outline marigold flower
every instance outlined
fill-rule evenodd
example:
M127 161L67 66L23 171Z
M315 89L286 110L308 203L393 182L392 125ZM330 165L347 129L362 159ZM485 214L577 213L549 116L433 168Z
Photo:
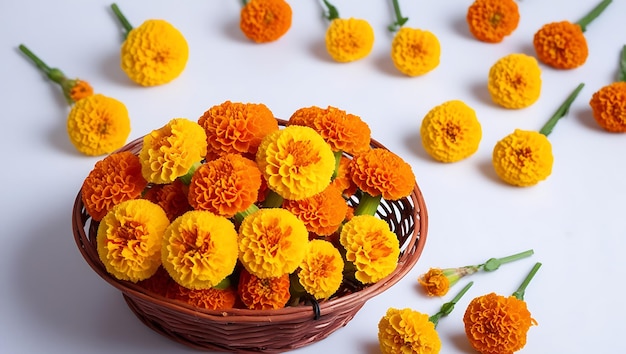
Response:
M396 268L400 251L398 238L394 233L390 231L389 226L385 221L374 216L368 215L356 215L343 226L340 235L340 242L346 251L346 260L353 263L356 268L355 278L359 281L365 284L375 283L392 273Z
M182 33L166 20L152 19L144 21L139 27L133 28L116 5L112 3L111 8L120 21L126 32L126 38L121 47L121 68L133 82L143 86L154 86L167 83L178 77L184 70L188 60L189 52L188 44Z
M482 136L482 128L474 110L463 102L459 100L452 100L439 105L430 110L422 121L420 131L422 144L427 153L436 160L442 162L456 162L466 158L474 154L478 149Z
M506 108L513 109L518 109L528 107L537 101L540 96L542 83L541 76L541 70L537 61L534 57L519 53L514 53L505 56L498 60L490 69L488 79L488 90L494 103Z
M381 351L384 354L411 353L424 354L436 354L440 352L441 346L441 340L435 328L435 324L429 320L429 316L409 308L401 309L389 308L378 324L378 338Z
M308 240L308 232L303 222L290 212L280 208L269 208L259 210L247 216L240 225L238 238L239 260L248 271L259 278L269 278L278 277L293 272L300 264L304 257Z
M300 283L307 293L311 294L314 298L319 300L328 298L337 291L343 280L343 275L344 263L339 250L328 241L316 239L309 242L305 256L300 266L300 269L297 274Z
M400 72L412 77L423 75L433 70L439 65L440 61L441 48L440 43L436 35L429 31L415 28L403 27L398 30L393 39L391 46L391 58L394 65Z
M306 225L308 231L321 236L327 236L337 231L339 227L344 220L347 212L348 206L342 195L342 191L330 184L326 189L316 195L300 200L284 200L282 207L291 212Z
M499 43L516 29L519 23L520 16L518 7L514 0L475 0L468 9L466 19L471 34L477 39L484 42L493 43Z
M292 10L289 4L283 0L249 0L241 10L240 19L240 28L246 37L255 42L260 43L272 42L277 40L287 33L291 26L292 20Z
M109 273L118 279L136 282L146 279L154 275L161 264L161 243L164 231L170 223L164 211L157 205L145 199L133 199L121 203L113 207L104 217L98 226L97 237L97 250L100 259Z
M110 209L124 201L134 199L140 196L147 184L141 173L141 165L138 157L132 153L127 151L123 151L112 154L97 162L83 182L81 189L81 197L87 211L94 221L100 221Z
M517 129L496 143L494 147L492 156L494 169L499 177L506 182L512 185L524 187L534 185L541 181L545 180L552 172L553 161L552 146L546 136L538 132Z
M626 82L620 81L603 87L594 93L589 103L592 109L593 116L598 125L607 131L611 132L620 133L626 132Z
M232 309L235 305L237 301L237 291L232 287L227 287L223 289L214 288L198 289L189 289L178 284L174 283L168 293L168 297L181 301L198 308L210 310L225 310Z
M374 31L371 25L365 19L347 18L340 18L337 9L327 1L323 1L329 12L324 15L330 22L326 32L325 38L326 48L332 59L338 62L350 62L362 59L370 53L373 47L374 39Z
M255 310L260 310L279 309L285 307L290 298L290 279L289 274L284 274L278 277L264 278L257 277L243 268L240 273L238 288L239 297L247 308Z
M97 156L110 153L122 147L125 143L130 133L130 118L126 106L121 102L113 98L99 94L95 94L84 98L78 101L72 106L67 119L67 130L70 142L74 145L77 150L86 155L93 156Z
M226 153L237 153L254 156L264 136L278 129L278 122L269 108L263 104L245 103L226 101L210 108L198 119L198 123L204 128L207 137L208 151L207 161Z
M335 158L331 148L317 132L311 128L303 126L292 125L280 130L275 131L267 135L263 140L257 152L256 161L270 189L286 199L298 200L310 197L322 191L329 185L335 169Z
M196 210L207 210L219 215L229 218L245 210L257 201L258 193L261 183L261 174L255 162L237 154L226 154L215 160L206 162L196 169L189 186L189 202Z
M356 192L357 188L356 184L353 182L350 174L350 170L351 158L342 155L339 161L339 165L337 167L335 177L330 184L341 190L344 197L348 197L353 195Z
M397 155L387 149L379 148L375 148L363 153L355 156L351 161L350 167L352 179L359 189L367 193L372 196L381 196L388 200L397 200L410 195L415 185L415 176L410 165Z
M167 272L161 265L153 275L146 279L137 282L137 285L143 288L149 292L165 297L169 297L168 294L170 291L172 286L177 285Z
M165 232L163 237L162 254L162 262L164 267L177 283L189 289L204 289L216 286L233 272L237 259L237 232L232 222L225 218L207 211L195 210L186 213L174 220Z
M203 128L196 123L185 118L174 118L164 126L151 132L144 137L142 148L139 154L142 165L142 173L149 182L160 184L171 183L177 178L186 174L194 163L201 161L206 154L206 135Z
M192 208L187 199L187 188L179 178L171 183L167 184L156 184L151 186L144 194L144 198L149 200L157 204L163 208L167 215L169 220L172 221L186 212L192 210Z

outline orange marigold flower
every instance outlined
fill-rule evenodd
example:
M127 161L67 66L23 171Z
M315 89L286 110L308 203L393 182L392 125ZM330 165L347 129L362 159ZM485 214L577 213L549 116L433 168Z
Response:
M359 281L365 284L375 283L392 273L396 268L400 252L398 239L396 235L390 231L389 225L383 220L371 215L358 215L354 217L343 226L340 235L340 242L346 251L346 260L353 263L356 268L355 278Z
M325 109L315 106L297 109L289 119L288 125L293 125L308 126L318 132L331 147L333 151L342 151L351 154L355 154L367 151L370 147L371 135L371 131L368 125L358 116L346 112L335 107L329 106Z
M240 19L240 28L246 37L258 43L263 43L275 41L287 33L291 26L292 20L292 10L289 4L283 0L249 0L241 10Z
M357 188L356 184L353 182L350 174L350 170L351 158L342 155L340 159L338 167L336 171L336 176L330 184L341 190L344 197L348 197L353 195L356 192Z
M97 162L83 182L81 189L81 197L87 211L93 220L99 221L114 206L124 201L134 199L140 196L147 185L147 181L143 177L141 173L141 165L138 157L132 153L127 151L123 151L112 154Z
M177 283L189 289L204 289L216 286L233 272L237 259L237 232L232 222L225 218L206 211L190 211L177 218L167 229L163 237L162 252L162 262L164 267Z
M338 62L350 62L362 59L369 55L373 47L374 41L374 31L369 22L363 19L349 18L345 19L341 18L336 18L331 20L326 32L325 38L326 48L332 59Z
M261 186L261 174L255 162L237 154L226 154L215 160L206 162L196 169L189 186L189 202L196 210L207 210L219 215L229 218L240 212L244 211L258 200L258 192Z
M517 4L512 0L475 0L468 9L466 19L471 34L477 39L484 42L493 43L498 43L502 41L504 37L509 35L517 28L520 18L519 10Z
M113 207L104 217L98 226L97 237L97 248L99 257L109 273L119 279L135 282L147 279L155 274L161 263L161 244L164 233L169 224L166 214L159 206L145 199L133 199L121 203Z
M534 57L519 53L513 53L500 58L490 69L488 79L488 90L493 101L497 104L505 108L514 109L526 108L536 102L540 96L542 83L541 76L541 70L537 61Z
M286 199L298 200L310 197L322 191L329 185L335 169L335 158L331 148L317 132L311 128L303 126L292 125L280 130L274 131L266 136L259 147L256 157L256 161L270 189Z
M429 271L418 278L418 282L423 286L429 296L442 296L446 295L449 290L451 283L448 277L444 273L442 269L436 268L430 268Z
M592 109L593 116L598 125L607 131L611 132L620 133L626 132L626 82L620 81L603 87L594 93L589 103Z
M130 133L130 118L126 106L121 102L113 98L99 94L95 94L84 98L78 101L72 106L67 119L67 130L70 142L74 145L77 150L86 155L97 156L110 153L122 147L125 143Z
M394 65L400 72L411 77L423 75L433 70L439 65L440 61L441 48L440 43L436 35L429 31L415 28L403 27L398 30L393 39L391 46L391 58Z
M278 129L278 123L270 109L264 104L245 103L226 101L210 108L198 119L198 123L204 128L207 137L208 153L207 160L211 160L220 155L227 153L237 153L254 156L264 136Z
M307 293L311 294L314 298L319 300L328 298L338 290L343 280L343 275L344 263L339 250L328 241L316 239L309 242L305 256L297 273L299 281Z
M380 148L376 148L355 156L351 161L350 167L352 180L357 186L361 190L372 196L381 196L388 200L397 200L410 195L415 185L415 177L410 165L397 155L386 149Z
M241 300L247 308L255 310L260 310L279 309L285 307L290 297L290 281L289 274L285 274L277 277L265 278L258 277L243 269L241 269L238 285L238 293Z
M173 182L168 184L159 184L153 185L148 189L144 195L144 198L149 200L157 204L162 207L171 221L172 221L186 212L192 210L192 208L187 199L187 188L181 180L178 179Z
M329 185L325 190L311 197L300 200L285 200L282 206L291 212L306 225L308 231L321 236L327 236L337 231L339 227L344 220L347 212L348 207L342 195L342 191L331 185Z
M409 308L401 309L389 308L378 324L378 337L380 349L383 354L411 353L424 354L436 354L440 352L441 346L441 340L435 328L435 324L429 320L429 316Z
M94 91L91 85L86 81L77 79L75 80L71 80L71 86L69 89L69 96L74 102L86 97L93 95Z
M549 23L541 27L535 34L533 38L533 43L538 59L545 64L560 69L572 69L580 66L584 64L588 56L588 48L586 39L581 28L578 24L567 21Z
M541 181L545 180L552 172L553 160L552 147L550 142L545 135L538 132L517 129L496 143L493 150L492 158L495 171L502 180L512 185L524 187L534 185Z
M308 240L308 232L304 223L289 211L281 208L270 208L268 209L261 209L247 216L240 225L238 239L239 259L245 268L251 273L260 278L269 278L278 277L293 272L300 264L304 257Z
M149 182L160 184L171 183L177 178L186 174L194 163L201 161L206 154L206 135L203 128L196 123L184 118L176 118L171 120L163 127L152 131L143 138L143 144L139 155L142 165L142 173Z
M227 287L223 289L212 288L200 289L189 289L178 284L174 283L168 293L168 297L184 302L198 308L210 310L225 310L232 309L235 305L237 301L237 291L232 287Z

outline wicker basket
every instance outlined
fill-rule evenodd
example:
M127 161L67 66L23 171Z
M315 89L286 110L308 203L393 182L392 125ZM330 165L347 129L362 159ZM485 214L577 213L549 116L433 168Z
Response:
M129 307L144 324L166 337L190 347L206 351L245 353L281 353L308 345L323 339L349 322L368 300L384 291L402 279L412 268L420 256L426 241L428 218L422 194L417 184L409 197L396 201L382 201L376 213L380 218L386 220L400 241L401 249L398 265L394 272L380 282L364 287L356 287L352 284L344 284L333 298L322 302L274 310L258 310L234 309L223 311L198 309L186 304L156 295L133 283L119 280L107 272L97 253L96 238L98 223L91 220L85 209L79 192L75 201L72 217L73 232L78 248L87 262L97 274L121 292ZM122 150L138 153L142 145L142 137L125 146ZM379 142L372 140L371 147L384 148ZM285 125L285 121L279 119L279 124Z

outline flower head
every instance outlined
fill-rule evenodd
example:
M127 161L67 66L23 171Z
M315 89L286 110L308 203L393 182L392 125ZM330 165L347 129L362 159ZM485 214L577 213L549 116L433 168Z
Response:
M67 86L68 95L71 101L75 102L83 98L93 95L94 91L90 84L86 81L78 79L73 80L69 80ZM64 86L64 93L66 90Z
M484 42L493 43L499 43L516 29L519 23L520 16L518 7L514 0L475 0L468 9L466 19L471 34L477 39Z
M176 118L169 121L166 125L147 134L143 139L143 145L139 155L142 165L142 172L145 178L150 182L159 184L170 183L177 178L186 174L194 163L201 161L206 154L206 135L201 126L194 122L184 118Z
M109 273L119 279L135 282L147 279L154 275L161 264L161 243L165 230L169 224L166 214L159 206L145 199L133 199L121 203L112 208L104 217L98 226L97 237L97 250L100 259Z
M235 305L237 301L237 293L235 288L229 286L223 289L214 288L198 289L189 289L174 282L167 293L168 297L181 301L198 308L212 310L223 310L232 309Z
M546 136L538 132L516 129L515 131L497 142L493 149L492 162L497 175L504 181L512 185L524 187L534 185L541 181L545 180L552 172L553 160L552 147L550 142Z
M408 353L427 354L436 354L440 352L441 346L441 340L435 328L435 324L429 320L429 316L409 308L401 309L389 308L378 324L378 338L381 351L384 354Z
M275 41L284 35L290 29L292 21L292 10L289 4L283 0L249 0L241 10L240 19L240 28L246 37L258 43L263 43Z
M363 19L349 18L334 18L330 23L327 29L325 37L326 49L332 59L338 62L350 62L359 60L369 55L373 47L374 41L374 31L369 22Z
M440 62L441 47L438 38L432 32L415 28L403 27L398 30L393 39L391 47L391 58L395 67L401 72L409 76L417 76L426 74L436 68Z
M427 153L437 161L446 162L455 162L467 158L476 152L482 138L482 128L474 110L463 102L458 100L451 100L435 107L429 111L422 121L420 131L422 144Z
M99 221L104 217L106 213L116 205L124 201L134 199L140 196L147 184L141 173L141 165L138 157L132 153L127 151L123 151L112 154L97 162L83 182L81 189L81 197L87 211L93 220Z
M343 226L340 235L340 242L346 251L346 260L353 263L356 268L355 278L363 284L369 284L377 282L390 274L396 269L399 255L400 254L398 237L390 231L389 226L385 221L374 216L368 215L359 215L354 217Z
M344 197L348 197L352 195L356 192L357 188L356 184L352 181L350 173L351 173L350 169L351 159L346 156L341 156L338 166L336 170L336 175L330 184L341 190Z
M170 221L172 221L186 212L192 210L192 208L187 199L187 188L179 178L171 183L165 184L154 184L144 193L144 198L149 200L157 204L163 208L167 215Z
M204 289L216 286L233 272L237 259L237 232L232 222L225 218L206 211L193 210L186 213L174 220L164 233L162 248L162 262L164 267L177 283L189 289Z
M245 269L241 269L239 279L238 290L239 297L247 308L255 310L260 310L279 309L285 307L290 297L290 278L288 273L277 277L265 278L260 278L252 274Z
M538 58L543 63L558 69L572 69L580 66L584 64L588 56L588 48L586 39L581 28L578 24L567 21L561 21L546 24L539 29L535 34L533 38L533 45Z
M593 116L598 125L607 131L612 132L626 132L626 82L620 81L603 87L594 93L589 103L592 109Z
M335 293L339 288L343 280L343 275L344 263L339 250L328 241L316 239L308 242L306 253L299 270L297 274L299 281L307 293L311 294L316 299L326 299Z
M382 148L375 148L354 157L351 162L350 167L352 179L359 189L373 196L381 196L388 200L397 200L410 195L415 185L415 176L410 165L397 155L390 151Z
M274 131L266 136L259 147L256 157L256 161L270 189L286 199L298 200L310 197L324 190L330 183L335 167L335 159L331 148L317 132L311 128L303 126L292 125L280 130Z
M344 220L348 211L348 206L342 195L342 191L330 184L326 189L314 196L299 200L284 200L282 207L291 212L306 225L307 230L321 236L327 236L337 231L339 227Z
M513 53L500 58L490 69L488 79L488 90L493 101L504 108L517 109L528 107L537 101L540 96L542 83L541 76L541 70L536 59L531 56L519 53Z
M248 271L259 278L268 278L279 277L292 272L299 266L304 257L308 240L308 232L303 222L290 212L280 208L269 208L259 210L247 216L240 225L238 238L239 260Z
M130 120L126 106L121 102L113 98L99 94L94 94L78 101L72 106L67 119L67 130L69 139L76 149L85 155L96 156L110 153L122 147L125 143L130 133Z

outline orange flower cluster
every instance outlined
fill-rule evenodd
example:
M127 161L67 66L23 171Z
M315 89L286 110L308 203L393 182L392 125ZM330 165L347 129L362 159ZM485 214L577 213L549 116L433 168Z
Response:
M514 0L475 0L468 9L466 18L471 34L480 41L491 43L498 43L502 41L504 37L509 35L518 27L520 16L518 7Z
M240 19L240 28L244 35L251 40L258 43L263 43L275 41L287 33L291 26L292 18L292 10L289 4L283 0L249 0L241 10Z

